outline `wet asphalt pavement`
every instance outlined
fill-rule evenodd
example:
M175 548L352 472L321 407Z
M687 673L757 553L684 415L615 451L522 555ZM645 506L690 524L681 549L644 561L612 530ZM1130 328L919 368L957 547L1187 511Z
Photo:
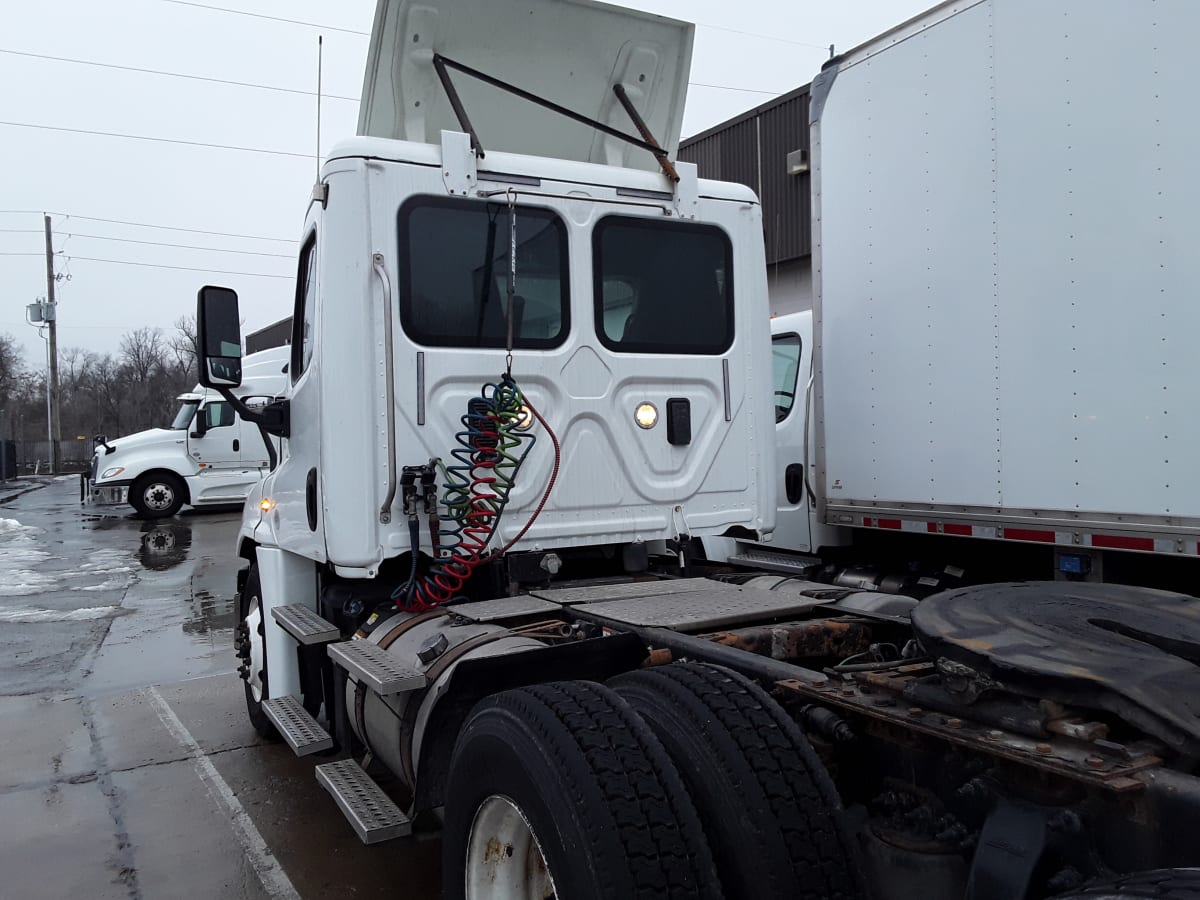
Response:
M286 745L262 742L248 723L233 654L235 541L240 510L188 512L158 523L142 523L126 507L80 508L78 480L63 478L33 490L0 492L0 900L47 898L402 898L436 898L439 843L434 835L410 838L363 847L311 773L321 758L296 759Z

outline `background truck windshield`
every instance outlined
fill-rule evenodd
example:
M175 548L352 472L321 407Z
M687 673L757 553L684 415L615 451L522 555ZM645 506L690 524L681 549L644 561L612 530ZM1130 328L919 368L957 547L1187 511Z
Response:
M171 425L169 426L171 430L186 430L189 426L196 412L199 402L195 400L190 400L182 403Z

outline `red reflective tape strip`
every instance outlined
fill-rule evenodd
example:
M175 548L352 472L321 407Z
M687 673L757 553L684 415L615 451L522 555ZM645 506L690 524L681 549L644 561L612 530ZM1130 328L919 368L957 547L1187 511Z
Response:
M901 520L897 519L878 519L878 527L888 529L898 530L902 528Z
M1091 546L1102 548L1147 551L1153 552L1155 548L1153 538L1147 538L1129 537L1109 535L1093 534L1091 538Z
M1009 540L1050 543L1054 543L1056 539L1054 532L1026 529L1004 528L1004 538Z
M973 530L972 526L963 524L944 524L943 529L944 533L959 536L973 536Z

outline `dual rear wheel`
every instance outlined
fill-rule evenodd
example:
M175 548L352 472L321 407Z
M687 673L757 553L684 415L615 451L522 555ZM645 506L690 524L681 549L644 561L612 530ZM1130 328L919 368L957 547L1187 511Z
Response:
M772 900L776 898L856 898L864 896L853 846L842 825L839 799L819 760L794 722L756 685L732 672L712 666L683 664L628 674L606 686L581 681L541 685L497 694L478 703L460 734L451 763L443 848L445 897L472 900L511 898L618 900L629 898Z

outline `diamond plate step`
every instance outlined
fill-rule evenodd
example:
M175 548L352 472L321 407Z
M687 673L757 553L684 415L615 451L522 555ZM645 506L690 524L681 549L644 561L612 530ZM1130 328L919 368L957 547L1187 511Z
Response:
M331 795L363 843L370 844L408 835L413 831L411 821L354 760L348 759L316 766L315 771L317 780Z
M330 644L327 651L331 660L380 695L391 695L424 688L427 680L423 673L405 666L394 656L366 639Z
M743 549L739 555L729 558L728 563L736 565L749 566L768 570L785 572L791 574L805 574L811 572L815 566L820 565L820 560L814 557L798 556L776 552L753 549Z
M267 717L276 727L285 741L299 757L332 749L333 740L307 711L296 697L288 695L266 700L262 704L262 708Z
M308 608L300 604L291 604L271 608L271 613L280 626L300 643L306 645L325 643L341 639L341 633L338 627L327 621Z

